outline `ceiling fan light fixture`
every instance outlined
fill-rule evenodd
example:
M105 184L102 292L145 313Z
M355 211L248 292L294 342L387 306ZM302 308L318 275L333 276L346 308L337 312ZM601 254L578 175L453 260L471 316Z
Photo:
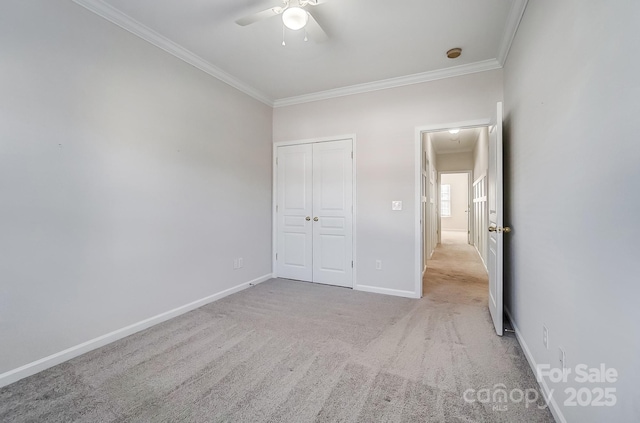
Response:
M460 131L461 130L457 128L455 129L450 129L449 132L450 134L454 134L454 135L459 133Z
M288 28L292 30L298 30L302 28L307 24L308 20L308 13L303 9L299 7L290 7L285 10L282 14L282 18L284 25Z

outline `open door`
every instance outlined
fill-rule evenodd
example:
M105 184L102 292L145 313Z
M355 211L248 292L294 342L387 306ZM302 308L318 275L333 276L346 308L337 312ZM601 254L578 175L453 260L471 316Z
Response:
M510 232L510 228L503 226L503 151L502 147L503 123L503 103L497 103L497 111L490 128L489 145L488 184L488 209L489 231L487 264L489 277L489 309L497 334L502 336L504 331L503 320L503 234Z

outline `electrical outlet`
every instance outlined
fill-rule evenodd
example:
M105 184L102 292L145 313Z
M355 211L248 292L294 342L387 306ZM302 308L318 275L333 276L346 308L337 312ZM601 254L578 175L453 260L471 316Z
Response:
M239 266L238 259L234 259L233 264L233 268L234 270L238 269L238 264Z
M382 268L382 261L380 260L376 260L375 265L376 270L381 270Z
M547 349L548 349L548 330L546 326L544 324L543 327L543 339L542 337L544 347Z
M239 258L238 259L238 268L243 268L243 258L241 257Z

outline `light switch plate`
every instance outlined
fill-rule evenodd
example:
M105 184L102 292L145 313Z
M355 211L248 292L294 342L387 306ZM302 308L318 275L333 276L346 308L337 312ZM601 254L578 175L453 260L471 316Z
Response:
M394 211L398 211L402 210L402 201L392 201L392 210Z

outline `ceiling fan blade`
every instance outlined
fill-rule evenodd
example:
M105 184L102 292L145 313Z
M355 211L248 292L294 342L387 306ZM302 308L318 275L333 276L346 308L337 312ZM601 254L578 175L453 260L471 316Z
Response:
M236 19L236 23L241 26L245 26L280 14L284 11L282 7L275 7L250 15L246 16L237 20Z
M305 28L309 36L313 41L318 42L323 42L327 40L328 36L319 24L312 14L308 11L309 17L308 22Z

